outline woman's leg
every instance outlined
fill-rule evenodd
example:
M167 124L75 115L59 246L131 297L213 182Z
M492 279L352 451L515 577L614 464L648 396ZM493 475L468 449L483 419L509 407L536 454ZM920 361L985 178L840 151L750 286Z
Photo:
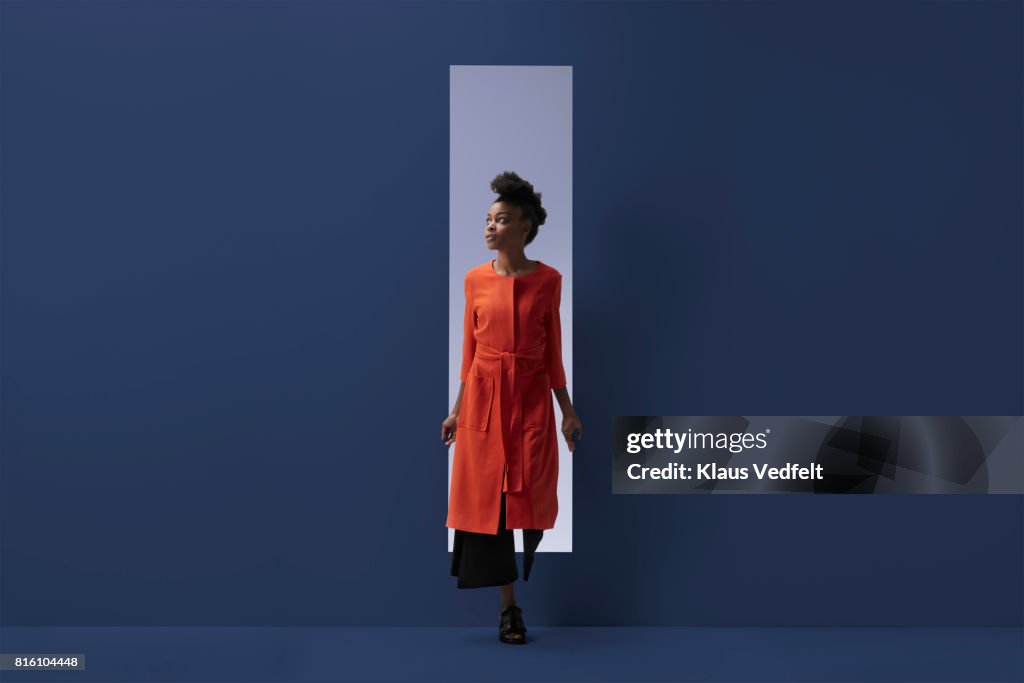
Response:
M514 587L514 583L510 582L500 587L501 603L500 617L507 607L516 605ZM525 636L521 633L515 632L510 632L507 637L513 640L520 640ZM503 472L502 488L504 488L507 474L507 467ZM504 509L502 510L500 528L504 530ZM504 495L503 493L502 502L504 507Z
M504 619L504 614L507 609L516 605L514 591L514 583L509 583L500 587L502 608L498 618ZM515 630L509 630L504 636L506 639L514 641L521 641L526 637L523 632Z
M458 577L457 588L474 588L509 585L518 579L519 574L516 563L513 531L505 528L505 504L506 494L502 492L501 497L498 529L496 534L486 534L456 530L452 558L451 575Z
M506 607L516 604L514 590L514 583L509 583L500 587L501 599L501 607L502 611Z

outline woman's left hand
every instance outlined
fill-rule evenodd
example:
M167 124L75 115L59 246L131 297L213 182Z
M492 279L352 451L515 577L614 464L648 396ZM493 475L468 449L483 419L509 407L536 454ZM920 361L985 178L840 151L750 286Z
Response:
M582 424L578 416L573 411L571 414L563 414L561 431L567 443L568 447L571 452L575 450L575 445L573 440L574 432L578 432L578 438L582 438Z

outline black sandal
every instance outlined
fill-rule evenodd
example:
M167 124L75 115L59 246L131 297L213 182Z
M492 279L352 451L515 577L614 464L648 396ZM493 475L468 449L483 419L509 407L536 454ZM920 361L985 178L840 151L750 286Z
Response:
M499 638L502 642L512 644L524 644L526 641L526 633L527 629L523 621L521 608L515 605L510 605L503 610L500 615ZM510 637L517 634L520 637Z

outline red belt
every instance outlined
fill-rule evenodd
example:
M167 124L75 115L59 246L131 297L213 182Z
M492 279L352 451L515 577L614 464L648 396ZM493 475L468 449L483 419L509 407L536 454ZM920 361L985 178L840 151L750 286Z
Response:
M522 396L515 393L520 370L517 359L544 361L544 342L516 352L502 351L488 345L478 342L476 348L476 356L488 360L500 360L498 381L499 411L503 450L507 471L507 492L521 492L525 487L522 447L523 438L522 419ZM509 382L505 382L507 370L510 378Z

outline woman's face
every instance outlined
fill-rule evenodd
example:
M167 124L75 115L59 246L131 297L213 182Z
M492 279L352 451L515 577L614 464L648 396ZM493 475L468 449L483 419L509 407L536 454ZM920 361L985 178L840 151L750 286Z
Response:
M523 221L521 217L521 209L511 204L499 201L492 204L487 214L485 228L485 241L488 249L495 250L522 249L531 227L528 221Z

